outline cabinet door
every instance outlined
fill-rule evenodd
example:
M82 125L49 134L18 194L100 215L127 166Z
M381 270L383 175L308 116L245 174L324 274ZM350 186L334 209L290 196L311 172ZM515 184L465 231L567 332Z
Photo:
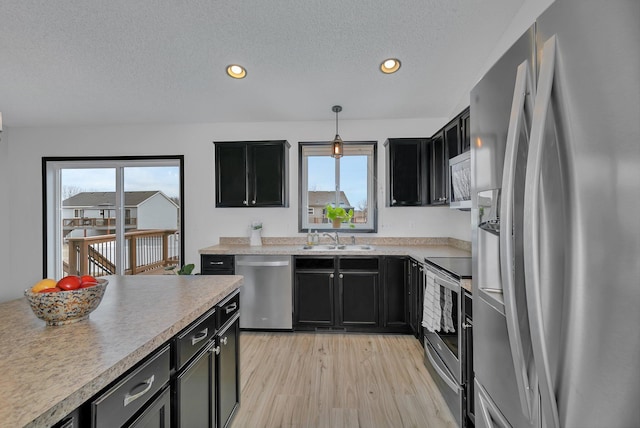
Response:
M461 143L460 121L459 117L457 117L449 123L444 129L445 144L447 152L447 160L452 158L456 156L461 153L460 149Z
M285 206L285 181L287 178L285 174L285 150L284 143L257 143L248 145L249 157L249 178L250 182L249 191L249 206Z
M334 294L333 289L334 275L333 271L329 272L296 272L295 277L294 289L295 297L294 304L295 324L301 326L305 325L310 326L334 326Z
M461 137L460 148L460 154L470 150L470 111L468 107L460 116Z
M240 402L239 354L239 313L218 333L218 341L220 348L220 352L217 357L218 403L218 427L223 428L228 426Z
M164 392L146 409L144 413L129 426L131 428L170 428L171 412L170 389L166 388ZM207 425L199 425L201 427Z
M406 258L402 257L385 257L384 262L384 296L383 327L389 327L408 328L407 287Z
M175 384L176 392L175 419L179 428L214 427L216 405L215 392L214 349L215 342L211 342L210 346L192 362L177 376Z
M444 138L444 134L441 132L432 138L431 145L431 205L441 205L447 203L447 182L448 160L446 156L446 148Z
M339 304L338 302L340 324L344 326L359 326L376 327L379 322L378 310L379 304L379 274L370 272L342 272L338 274L339 294Z
M389 206L419 206L424 204L425 169L424 158L424 140L418 139L389 139L389 178Z
M247 168L246 164L247 156L246 152L247 148L246 143L216 143L215 148L216 188L216 207L236 207L247 206L248 202L247 197Z

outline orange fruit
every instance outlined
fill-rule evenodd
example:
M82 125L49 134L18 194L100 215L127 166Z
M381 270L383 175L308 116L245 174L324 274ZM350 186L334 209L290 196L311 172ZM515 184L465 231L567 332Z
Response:
M37 293L43 290L48 288L52 288L56 287L56 281L52 279L47 278L41 280L34 285L31 289L32 292Z

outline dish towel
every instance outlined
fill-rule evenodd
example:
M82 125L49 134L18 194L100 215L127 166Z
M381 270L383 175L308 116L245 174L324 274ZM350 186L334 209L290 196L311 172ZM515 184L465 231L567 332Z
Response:
M455 333L455 328L452 316L453 303L452 298L451 290L447 288L444 291L444 297L443 320L443 331L449 333Z
M422 326L431 332L435 332L440 331L441 308L440 303L440 294L439 287L435 283L435 275L431 272L427 270L426 272L424 297Z

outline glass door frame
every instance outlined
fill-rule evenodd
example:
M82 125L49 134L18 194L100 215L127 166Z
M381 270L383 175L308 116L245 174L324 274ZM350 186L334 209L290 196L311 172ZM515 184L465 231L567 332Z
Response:
M115 156L93 157L42 157L42 232L43 242L42 265L43 278L50 277L59 278L63 276L62 257L62 231L58 226L62 224L62 211L59 206L51 205L61 202L62 192L61 176L60 171L65 168L112 168L116 170L116 206L120 208L116 209L116 252L118 256L116 267L118 276L124 274L125 265L124 252L120 250L124 245L124 169L130 167L150 167L179 166L180 220L179 230L180 236L180 267L183 263L185 247L184 222L184 155L160 155L156 156Z

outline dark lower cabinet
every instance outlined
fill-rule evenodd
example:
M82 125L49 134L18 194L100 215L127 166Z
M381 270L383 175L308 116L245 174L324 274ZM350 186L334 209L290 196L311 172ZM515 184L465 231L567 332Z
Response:
M334 329L356 331L365 331L378 328L379 324L379 259L375 257L330 257L299 257L295 258L294 303L294 328L300 330L325 329Z
M301 256L295 257L294 304L294 330L331 330L394 333L407 333L412 332L409 319L415 320L413 312L409 315L408 301L411 300L409 288L407 284L407 257L325 256L312 257Z
M176 377L174 395L176 428L201 427L214 427L216 406L215 373L215 354L217 350L215 341L211 341L207 347L183 370Z
M235 271L234 263L235 261L235 256L231 255L209 254L201 254L201 275L234 275Z
M223 428L229 426L240 403L239 340L240 329L239 325L240 311L239 290L236 290L180 332L137 365L53 426L52 428L75 428L79 427L102 428L132 427L139 428Z
M402 257L387 256L383 258L384 264L383 311L383 327L403 331L409 331L409 320L407 280L407 257Z
M149 406L129 427L132 428L167 428L171 427L171 402L170 389L168 386Z
M376 268L376 272L342 272L338 274L339 292L340 297L339 302L339 325L347 327L377 327L379 320L378 302L379 300L379 274Z
M423 306L423 283L422 264L412 258L408 260L408 277L407 281L408 285L408 303L407 301L409 316L409 323L411 330L415 337L422 341L422 330L421 326Z
M217 415L217 427L222 428L229 426L233 416L240 403L239 350L239 335L240 331L239 322L239 313L233 318L227 322L217 334L217 340L220 350L217 356L217 400L218 404Z
M305 326L310 327L329 327L335 325L333 308L334 304L334 290L333 281L334 275L333 271L321 272L306 271L304 272L296 272L294 281L295 309L294 323L299 327Z

